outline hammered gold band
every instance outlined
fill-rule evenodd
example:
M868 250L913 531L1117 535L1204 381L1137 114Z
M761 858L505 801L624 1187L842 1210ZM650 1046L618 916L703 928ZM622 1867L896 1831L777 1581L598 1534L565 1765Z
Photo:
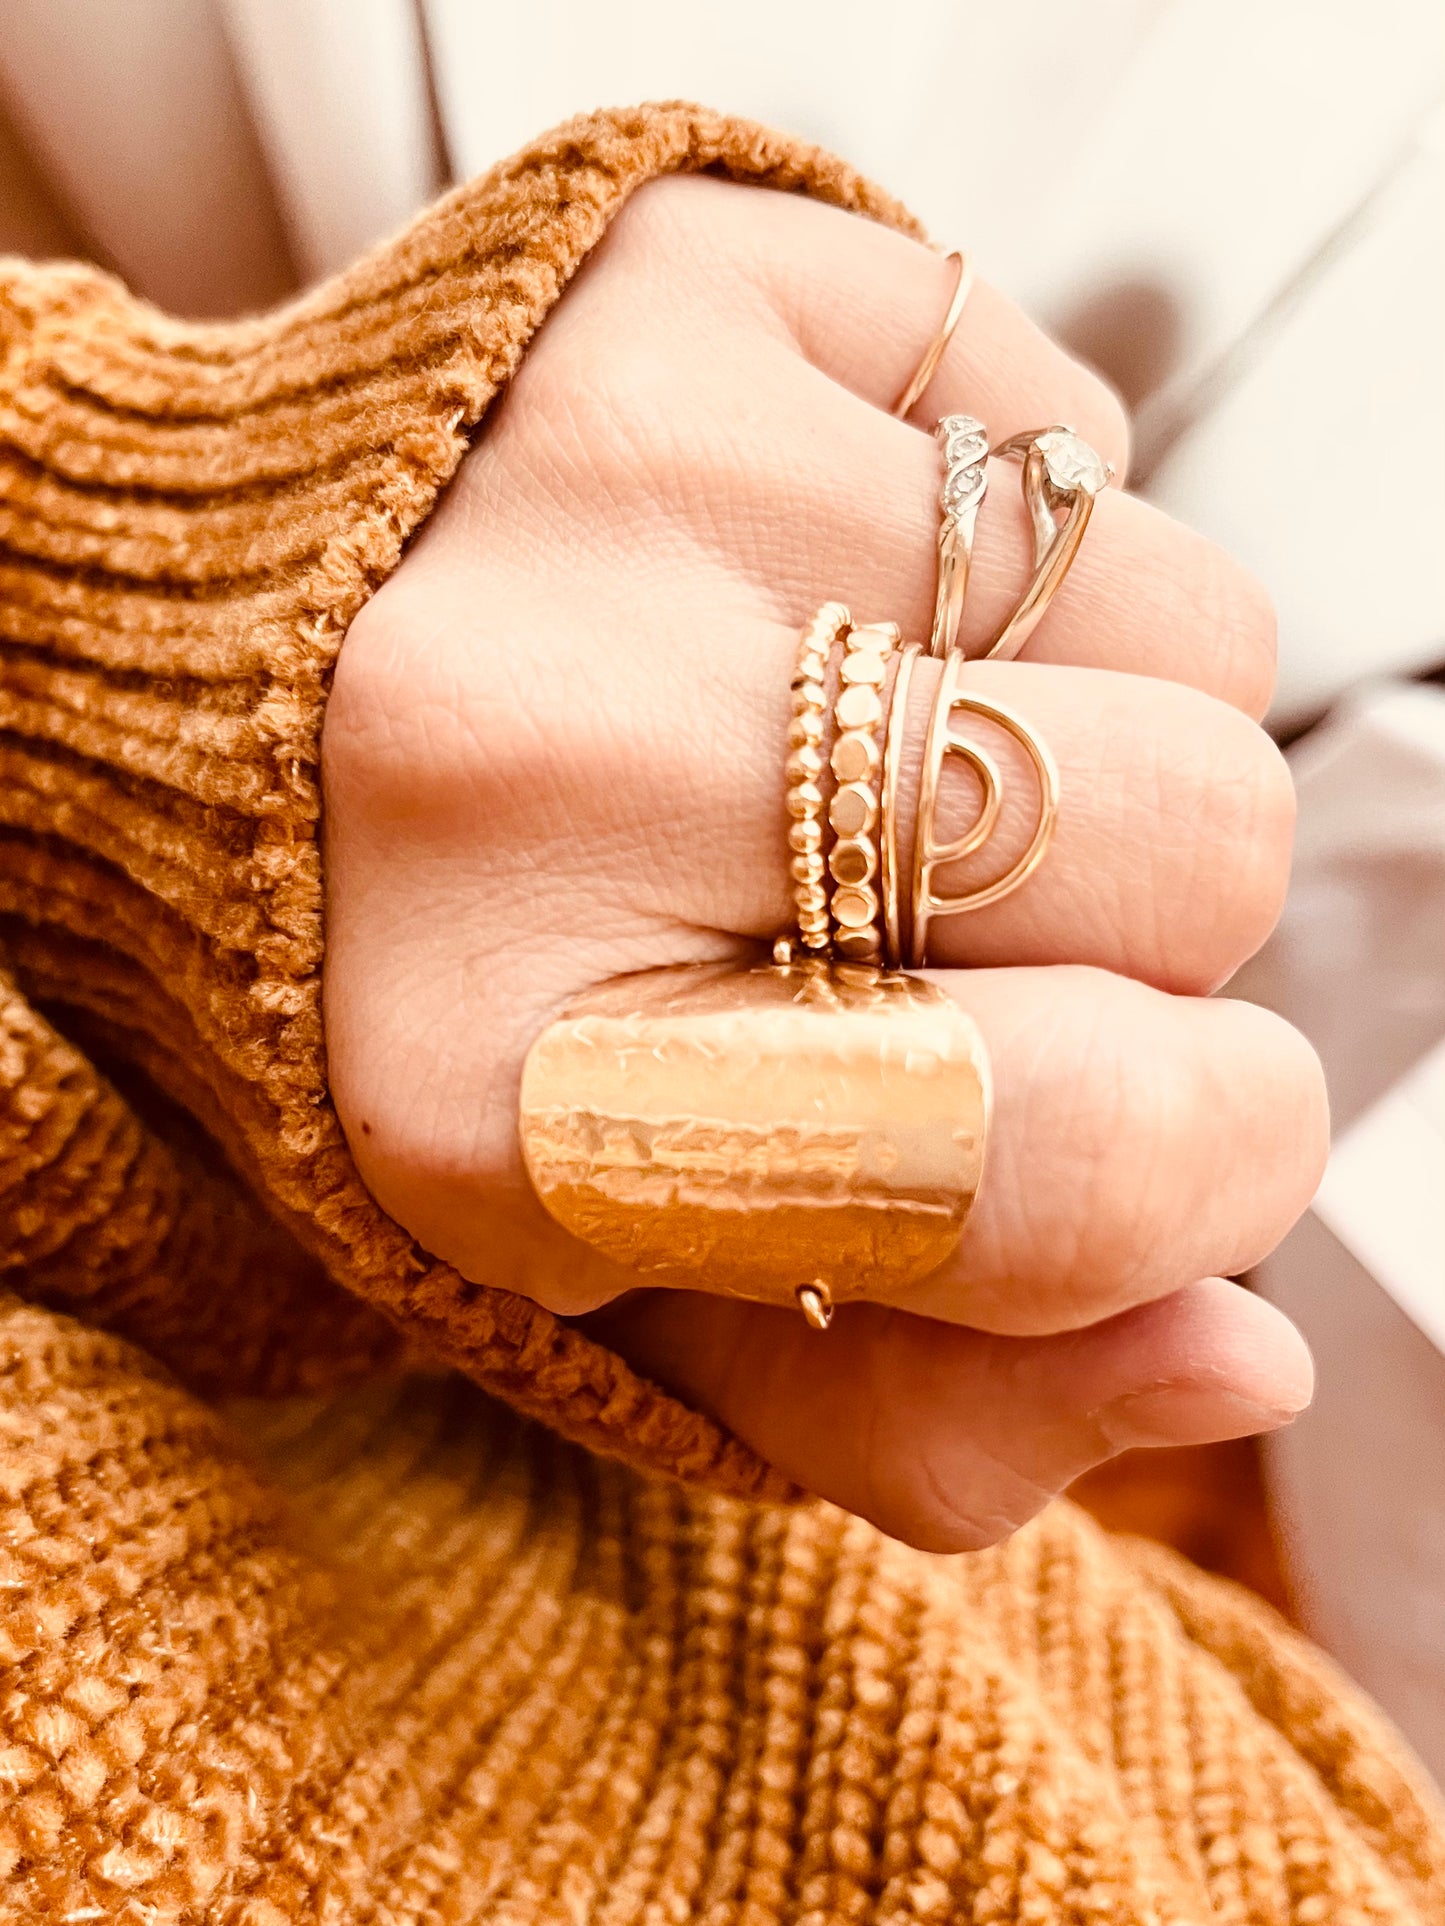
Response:
M825 797L821 784L827 761L825 742L828 706L827 677L830 654L851 620L847 606L837 602L825 602L802 633L790 688L792 707L786 766L786 807L791 820L788 835L790 870L799 938L805 948L818 954L827 950L831 938L823 848Z
M711 1291L796 1308L823 1325L836 1301L895 1301L947 1259L958 1240L981 1178L989 1105L988 1061L977 1028L956 1001L922 978L805 956L782 965L692 964L621 977L581 995L535 1040L523 1066L518 1123L525 1166L537 1197L553 1220L609 1261L656 1285Z

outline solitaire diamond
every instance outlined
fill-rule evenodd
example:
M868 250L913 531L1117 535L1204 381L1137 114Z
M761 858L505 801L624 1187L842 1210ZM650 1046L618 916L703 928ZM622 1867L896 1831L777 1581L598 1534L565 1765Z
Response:
M1052 486L1062 493L1084 492L1094 496L1107 485L1113 470L1082 438L1069 429L1055 428L1038 437L1036 444L1043 458L1047 477Z

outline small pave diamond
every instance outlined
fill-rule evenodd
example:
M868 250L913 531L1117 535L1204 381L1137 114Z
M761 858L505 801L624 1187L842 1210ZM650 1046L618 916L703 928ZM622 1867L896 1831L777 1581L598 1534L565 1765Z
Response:
M959 518L978 507L986 488L987 431L981 421L964 414L943 416L936 425L935 434L942 448L946 469L942 492L942 505L946 517Z
M987 431L983 424L974 418L966 415L952 415L941 418L937 424L935 432L944 449L945 457L950 462L964 460L970 461L982 459L987 454L988 442Z
M951 515L958 515L981 500L986 487L986 473L981 463L976 466L968 466L949 470L942 491L943 506Z
M1113 470L1080 436L1068 429L1054 428L1038 437L1036 445L1043 458L1047 477L1052 486L1062 493L1084 492L1094 496L1107 485Z

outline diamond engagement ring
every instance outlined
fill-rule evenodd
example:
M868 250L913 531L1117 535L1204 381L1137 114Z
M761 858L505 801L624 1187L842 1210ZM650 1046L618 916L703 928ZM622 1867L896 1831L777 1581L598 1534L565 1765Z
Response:
M1115 470L1071 428L1057 425L1015 436L989 452L994 456L1023 462L1022 487L1034 535L1034 572L1028 588L988 648L981 653L985 659L1014 659L1043 616L1078 553L1098 493L1107 485Z

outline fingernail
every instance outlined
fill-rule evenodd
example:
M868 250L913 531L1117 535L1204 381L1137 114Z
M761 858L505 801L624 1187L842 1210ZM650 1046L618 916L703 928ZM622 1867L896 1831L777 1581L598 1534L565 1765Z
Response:
M1270 1431L1290 1423L1303 1408L1258 1402L1219 1388L1181 1386L1154 1389L1125 1396L1104 1408L1097 1420L1106 1438L1117 1449L1172 1446L1220 1441Z

